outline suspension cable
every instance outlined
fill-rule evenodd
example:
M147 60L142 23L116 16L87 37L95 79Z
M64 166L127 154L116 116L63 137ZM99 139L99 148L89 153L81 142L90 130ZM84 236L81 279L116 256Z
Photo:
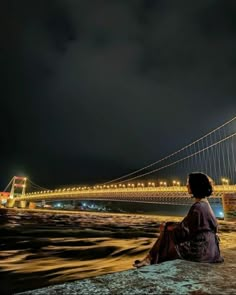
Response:
M5 188L4 191L5 192L8 188L12 182L14 177L12 177L12 178Z
M42 187L38 185L29 179L28 178L29 183L35 188L37 188L43 190L50 190L50 189Z
M141 177L144 176L148 175L161 170L168 167L173 166L173 165L183 161L187 159L191 158L196 155L201 153L202 152L211 148L225 141L230 138L234 137L236 134L236 132L230 135L225 138L222 139L217 142L212 144L209 146L204 148L199 151L195 152L194 153L189 155L185 157L175 161L171 163L161 167L145 173L134 177L129 179L118 182L116 183L119 184L128 181L130 181Z
M166 156L159 160L148 165L144 167L134 171L130 173L117 178L111 180L104 183L102 184L108 184L122 179L137 173L155 165L177 154L198 142L215 132L225 126L229 124L236 119L236 116L234 117L220 126L216 128L210 132L203 136L191 143L167 156Z

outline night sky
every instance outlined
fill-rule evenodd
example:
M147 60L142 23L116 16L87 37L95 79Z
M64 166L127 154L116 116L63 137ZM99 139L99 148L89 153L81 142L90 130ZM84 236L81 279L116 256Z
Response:
M49 187L66 184L102 182L130 172L151 163L189 143L235 116L236 104L236 0L199 0L195 1L157 0L27 0L2 0L0 6L0 59L1 127L0 184L3 189L13 175L25 175L38 184Z

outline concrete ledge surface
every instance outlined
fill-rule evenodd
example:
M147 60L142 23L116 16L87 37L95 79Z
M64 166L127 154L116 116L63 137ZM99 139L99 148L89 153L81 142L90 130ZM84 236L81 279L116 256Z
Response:
M181 260L169 261L161 264L148 266L138 269L134 269L90 278L47 287L17 294L26 295L41 295L45 294L49 295L90 294L112 295L165 294L187 294L192 295L215 294L236 294L236 282L235 278L236 270L236 248L232 249L227 249L222 252L225 259L225 263L214 264L198 263Z

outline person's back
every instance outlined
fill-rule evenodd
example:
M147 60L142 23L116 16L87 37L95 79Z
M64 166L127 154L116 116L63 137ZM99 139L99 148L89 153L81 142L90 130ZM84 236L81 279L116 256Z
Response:
M217 234L217 221L207 200L202 200L194 203L190 209L187 216L184 219L173 231L175 241L176 245L176 249L179 255L184 259L193 261L214 263L215 262L222 262L223 260L220 254L218 238Z

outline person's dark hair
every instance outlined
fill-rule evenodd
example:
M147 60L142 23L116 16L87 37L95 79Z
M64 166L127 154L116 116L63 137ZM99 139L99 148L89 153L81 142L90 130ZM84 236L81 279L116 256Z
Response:
M213 190L212 181L206 174L199 172L193 172L195 173L190 173L188 177L188 183L190 187L193 197L200 198L208 197L212 194Z

